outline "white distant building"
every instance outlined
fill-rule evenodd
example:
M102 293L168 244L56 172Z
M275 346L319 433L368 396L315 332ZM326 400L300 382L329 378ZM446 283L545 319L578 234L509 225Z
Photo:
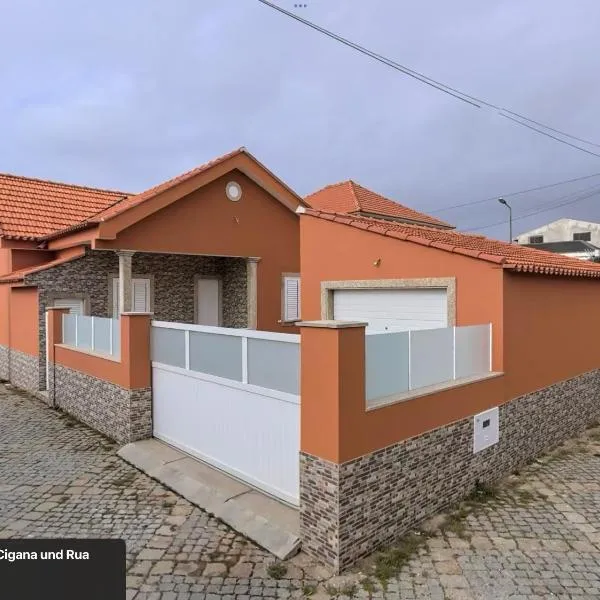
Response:
M513 240L519 244L530 247L557 253L567 256L588 260L600 256L600 223L589 222L572 219L563 218L530 231L524 232Z

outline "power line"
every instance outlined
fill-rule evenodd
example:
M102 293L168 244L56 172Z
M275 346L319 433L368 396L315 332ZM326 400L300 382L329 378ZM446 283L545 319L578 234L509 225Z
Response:
M449 206L439 209L425 211L429 214L435 214L458 208L479 204L492 201L496 201L500 197L506 198L551 188L566 184L589 179L591 178L600 176L600 172L588 175L552 183L509 193L499 194L495 196L483 199L463 203Z
M553 210L560 207L573 204L590 198L600 193L600 183L587 189L587 193L582 196L579 196L574 199L563 202L518 216L511 219L514 221L520 220L539 214ZM474 231L478 231L483 229L487 229L492 227L507 224L506 218L505 220L478 227L474 227L461 230L465 232ZM571 196L571 195L563 197L563 198Z
M596 157L600 157L600 154L572 143L548 133L550 131L571 139L596 147L600 148L600 144L580 138L566 132L551 127L505 108L477 98L429 77L368 49L293 13L267 0L257 0L261 3L329 37L403 73L476 108L482 108L482 106L496 110L499 115L542 135ZM534 125L541 127L549 131L544 131ZM513 115L519 118L514 118L508 115ZM528 121L532 126L522 121Z

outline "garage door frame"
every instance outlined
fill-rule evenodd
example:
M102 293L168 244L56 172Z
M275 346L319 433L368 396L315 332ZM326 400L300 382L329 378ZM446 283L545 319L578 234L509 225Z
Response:
M447 323L448 327L456 325L456 278L449 278L391 279L355 280L321 281L321 318L325 320L332 320L334 316L334 291L339 290L372 289L417 289L438 288L446 290L447 304Z

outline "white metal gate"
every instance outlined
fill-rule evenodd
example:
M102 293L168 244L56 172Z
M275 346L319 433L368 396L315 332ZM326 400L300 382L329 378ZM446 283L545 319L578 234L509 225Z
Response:
M152 325L153 415L154 436L189 453L247 483L293 505L299 505L300 401L299 392L299 335L293 335L155 321Z

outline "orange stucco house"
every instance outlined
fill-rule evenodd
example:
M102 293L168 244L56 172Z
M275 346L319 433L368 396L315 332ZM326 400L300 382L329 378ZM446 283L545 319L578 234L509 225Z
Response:
M349 180L326 187L302 199L242 147L138 195L0 175L0 379L44 396L47 384L58 406L123 443L152 436L154 393L151 363L151 317L172 327L186 323L269 332L292 333L300 354L292 354L299 389L290 410L296 441L288 450L299 471L300 536L305 549L339 571L469 493L477 482L494 480L600 419L600 322L596 317L600 296L600 265L455 231L451 224L394 202ZM62 343L67 310L97 317L121 317L121 354L118 360ZM452 374L430 386L411 385L369 404L369 372L398 381L418 363L422 377L445 363ZM471 327L487 335L460 347L484 368L466 377L458 376L457 330ZM496 438L476 451L478 417L487 413L481 428L495 422ZM372 353L377 335L396 344L393 352ZM242 435L228 444L245 458L249 445ZM277 434L280 421L274 412L259 419ZM428 351L411 363L417 337ZM201 414L216 432L222 430L210 410ZM56 367L60 379L46 373L47 361ZM238 390L249 384L248 373L234 384ZM182 346L189 362L189 336ZM432 329L437 337L425 338L423 331Z

